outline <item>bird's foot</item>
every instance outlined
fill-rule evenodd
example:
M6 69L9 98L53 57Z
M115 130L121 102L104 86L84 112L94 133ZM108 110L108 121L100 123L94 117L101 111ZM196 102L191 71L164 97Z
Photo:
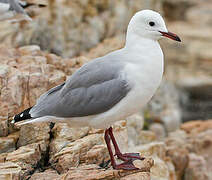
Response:
M139 168L135 167L133 163L133 160L131 159L129 160L117 165L114 165L113 168L117 170L139 170Z
M120 159L126 162L130 160L133 162L135 160L144 160L145 158L140 156L140 154L138 153L127 153L121 154L123 153L119 153L115 155L119 158L117 159Z

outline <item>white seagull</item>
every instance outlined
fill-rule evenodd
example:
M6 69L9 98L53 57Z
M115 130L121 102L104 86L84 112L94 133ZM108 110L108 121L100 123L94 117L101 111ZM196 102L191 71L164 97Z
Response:
M80 127L87 126L95 128L101 128L105 129L105 139L111 160L112 168L117 169L133 170L137 169L133 164L134 160L138 159L142 160L141 156L137 153L121 153L114 137L111 125L115 122L123 119L139 111L151 98L160 84L162 78L164 67L164 55L158 42L163 36L180 42L181 40L176 34L168 32L164 20L160 14L151 10L143 10L136 13L130 21L128 26L125 47L110 53L102 57L97 58L84 65L79 69L62 84L55 87L40 96L35 105L15 116L12 122L22 124L41 122L66 122L70 124L74 127ZM114 146L116 156L124 162L120 164L116 163L111 147L111 139ZM27 121L21 121L27 119Z

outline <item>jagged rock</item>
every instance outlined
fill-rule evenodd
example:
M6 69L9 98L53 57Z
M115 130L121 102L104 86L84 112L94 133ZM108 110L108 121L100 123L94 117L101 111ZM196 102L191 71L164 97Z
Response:
M41 151L45 152L49 143L50 133L50 127L49 123L42 123L38 124L34 124L33 126L30 124L25 125L21 127L20 131L20 135L18 140L17 145L19 147L34 143L40 143L40 145Z
M72 127L68 125L70 124L64 123L56 123L53 129L52 130L52 134L54 139L51 141L50 148L50 154L53 155L56 153L57 153L65 147L70 143L78 139L82 138L88 134L89 130L90 129L86 127L84 128L70 128Z
M12 152L7 154L7 156L5 160L5 163L10 162L12 162L16 164L21 167L21 169L20 176L22 177L30 174L30 172L32 172L37 165L38 163L41 159L42 152L41 151L40 144L36 143L32 144L28 144L30 145L20 147L18 150Z
M14 151L16 148L16 144L19 137L19 133L17 132L12 134L11 134L6 137L0 137L0 153L9 152Z
M15 179L14 180L18 179L16 180L20 179L21 169L21 167L15 163L9 162L5 162L7 163L0 163L0 179L3 180L11 179L11 180Z
M150 180L150 176L149 171L153 163L151 159L149 159L143 162L143 163L146 168L145 170L135 171L131 171L113 170L107 170L101 169L96 165L88 165L76 168L72 168L66 173L62 176L62 179L66 180L71 179L75 180L80 179L84 180L82 179L90 180L97 179L101 180L106 179L110 180L115 179L128 180L137 179L135 178L142 180Z
M75 141L74 142L70 142L58 152L56 154L52 155L50 161L52 165L54 165L58 172L63 173L68 171L71 167L75 167L79 165L84 163L87 164L94 164L94 163L99 165L102 164L106 164L109 159L109 155L105 144L104 143L104 138L102 133L98 133L100 134L91 134ZM114 129L114 136L115 136L121 150L126 151L127 147L127 134L126 127L121 127L117 125Z

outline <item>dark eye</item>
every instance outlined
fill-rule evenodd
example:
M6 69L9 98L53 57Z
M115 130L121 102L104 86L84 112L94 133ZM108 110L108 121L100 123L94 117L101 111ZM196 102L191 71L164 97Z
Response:
M155 23L151 21L152 22L149 22L150 27L151 26L154 26L155 24Z

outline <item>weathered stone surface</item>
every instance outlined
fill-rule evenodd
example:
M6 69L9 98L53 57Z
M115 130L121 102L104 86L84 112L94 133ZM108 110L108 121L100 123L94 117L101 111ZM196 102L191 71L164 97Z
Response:
M61 176L54 170L49 169L43 172L35 172L30 178L30 180L39 180L37 179L42 180L60 180L61 178Z
M212 120L209 120L205 121L192 121L184 123L181 125L181 129L182 129L188 133L195 134L205 131L209 129L212 129Z
M15 163L9 162L5 163L0 163L0 179L3 180L19 180L21 176L20 177L21 171L21 167Z
M158 179L168 179L172 177L175 177L175 173L171 167L173 168L172 163L170 160L167 160L165 147L166 148L165 144L162 142L154 142L143 145L137 146L134 149L134 151L136 151L140 152L141 156L146 157L150 157L154 160L154 164L150 171L151 179L157 180Z
M43 152L46 151L49 142L50 134L50 127L49 123L42 123L38 124L34 124L33 126L30 124L22 126L20 130L20 134L17 145L19 147L34 143L40 143L40 147Z
M11 134L6 137L0 137L0 153L9 152L14 151L16 148L16 144L19 137L19 133L17 132L12 134Z
M116 1L111 0L97 1L89 1L81 0L77 1L55 0L56 1L48 0L48 6L40 11L35 8L28 8L28 13L34 16L34 14L38 14L40 16L35 16L32 23L27 23L23 22L16 24L3 23L0 38L3 41L16 46L18 45L35 44L39 45L43 49L65 56L73 56L98 44L101 40L111 36L125 31L129 20L136 11L145 8L160 9L160 1L148 0L133 0L129 2L124 0Z
M36 143L32 144L28 144L30 145L20 147L18 150L12 152L7 154L6 161L4 162L12 162L18 164L21 168L22 170L20 175L23 177L24 176L29 175L30 171L31 173L37 165L38 163L41 159L41 151L40 144Z
M94 165L88 165L76 168L71 168L67 173L62 176L62 179L66 180L71 179L75 180L79 179L86 180L92 180L96 179L97 180L106 179L110 180L115 179L129 180L137 178L143 180L150 180L150 177L149 170L151 167L153 165L151 160L150 159L143 162L146 168L145 170L135 171L131 171L113 170L109 169L109 170L100 169L98 166Z
M54 138L51 142L50 147L50 154L53 155L61 150L65 147L70 143L78 139L82 138L88 134L89 130L90 129L86 127L84 128L71 128L71 126L69 124L65 123L56 123L53 129L52 130L52 134Z
M205 159L201 156L199 156L193 153L190 153L189 156L189 162L188 166L185 171L184 179L187 180L191 180L189 179L196 180L208 180L210 179L209 174L209 172L207 168L207 163Z

